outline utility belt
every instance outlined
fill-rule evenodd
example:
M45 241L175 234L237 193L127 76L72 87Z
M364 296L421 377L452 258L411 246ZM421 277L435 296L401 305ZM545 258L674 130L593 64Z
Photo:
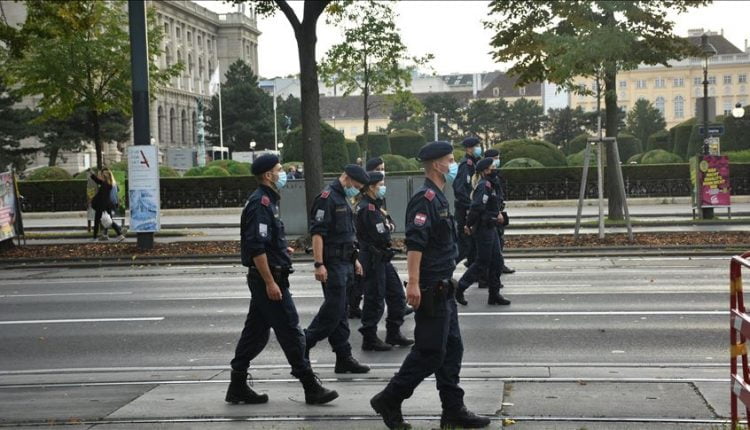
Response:
M351 243L346 243L348 244L331 245L324 246L324 261L335 260L353 263L357 260L359 253L358 249Z
M270 271L273 278L277 283L287 280L290 274L294 273L294 269L291 267L273 266L269 266ZM248 270L248 276L262 279L262 276L260 272L255 266L251 266Z
M421 298L419 308L420 311L427 316L436 316L442 308L444 310L444 302L454 297L457 287L457 281L453 279L444 279L430 285L424 286L425 287L420 286Z
M365 248L370 255L370 259L372 263L386 262L390 262L396 253L402 252L401 250L388 247L389 248L379 248L372 245L365 245Z

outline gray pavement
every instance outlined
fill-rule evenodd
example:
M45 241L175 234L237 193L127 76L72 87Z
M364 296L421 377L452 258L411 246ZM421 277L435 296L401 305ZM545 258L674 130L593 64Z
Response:
M326 384L338 390L342 397L324 408L304 405L299 383L291 379L285 359L273 336L266 350L252 364L255 387L272 397L266 406L232 406L222 401L228 379L227 366L247 311L248 297L241 266L196 265L176 267L120 267L93 269L13 269L0 272L0 427L31 428L54 422L71 424L68 428L175 429L230 428L311 429L385 429L366 401L384 385L404 358L404 348L382 353L361 352L357 320L349 320L355 356L373 367L372 373L355 377L333 374L333 355L324 343L311 351L314 368ZM494 418L491 428L538 429L618 429L721 428L728 412L727 335L727 257L674 258L590 258L512 259L518 273L504 277L504 294L514 302L510 307L487 307L485 290L471 288L467 295L469 306L458 309L465 349L462 382L470 408ZM302 326L309 324L323 297L308 264L299 264L291 282ZM417 428L437 428L440 408L433 380L428 380L404 406L404 412ZM413 318L406 319L404 332L413 331ZM400 273L405 273L404 262L395 263Z

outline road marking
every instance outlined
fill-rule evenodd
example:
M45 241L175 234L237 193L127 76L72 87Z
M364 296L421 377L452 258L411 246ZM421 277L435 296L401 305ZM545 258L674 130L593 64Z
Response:
M48 324L71 323L109 322L123 322L146 321L160 321L165 319L165 317L137 317L135 318L100 318L78 319L69 319L47 320L29 320L7 321L0 321L0 325L13 325L36 324Z
M16 294L0 295L0 298L30 297L36 297L59 296L80 296L103 295L131 295L133 292L87 292L85 293L51 293L29 294Z
M681 316L696 315L720 315L729 316L729 311L569 311L554 311L526 312L521 311L517 312L459 312L458 315L470 317L471 316L621 316L644 315L677 315Z

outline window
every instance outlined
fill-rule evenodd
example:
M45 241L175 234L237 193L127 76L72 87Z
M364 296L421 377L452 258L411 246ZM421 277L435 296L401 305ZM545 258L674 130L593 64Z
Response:
M524 87L520 88L519 89L519 95L523 97L524 96L526 95L526 88Z
M636 88L640 89L644 89L647 87L646 82L646 80L636 80Z
M738 83L747 83L747 74L741 74L739 75L738 76Z
M169 47L166 47L165 50L165 58L166 66L167 68L171 67L172 60L171 55L171 53Z
M193 145L197 143L197 116L195 111L193 111L192 114L191 129L191 133L190 144Z
M190 53L188 56L188 71L189 75L192 75L193 73L193 63L192 56Z
M183 144L187 144L187 132L188 130L187 115L185 110L182 110L181 115L181 143Z
M206 41L207 49L209 49L210 50L212 45L211 42L211 40L207 38Z
M733 106L731 102L729 102L725 101L723 107L725 117L726 116L731 116L731 112L733 108Z
M665 79L663 78L656 78L655 81L655 88L664 88L665 86Z
M699 86L703 83L702 82L700 77L694 77L693 80L693 85L695 86Z
M674 117L677 118L683 118L684 116L684 100L682 96L676 96L674 100Z
M187 31L187 40L189 45L192 45L192 37L191 37L192 35L190 31Z
M681 78L674 78L673 83L673 87L684 87L684 79L680 77Z
M708 79L708 83L711 85L715 85L716 83L716 76L709 76Z
M163 142L164 140L163 132L164 130L164 123L165 119L163 107L159 106L157 112L158 121L157 122L158 134L157 134L159 142Z
M169 36L170 32L169 29L169 23L165 22L164 25L164 31L165 35Z
M202 47L202 39L200 35L198 36L197 37L197 43L199 47Z
M499 97L500 92L498 87L494 87L492 90L493 96L495 97Z
M660 112L663 117L665 116L665 99L661 96L656 98L655 103L655 108Z
M181 36L181 34L180 27L176 26L175 29L175 35L178 40Z
M724 75L723 78L723 82L725 85L733 83L732 82L732 76L730 75Z
M623 81L625 80L619 82L619 88L623 89L627 88L627 81Z
M169 138L171 142L174 142L176 120L174 108L170 108L169 119L169 134L170 134Z

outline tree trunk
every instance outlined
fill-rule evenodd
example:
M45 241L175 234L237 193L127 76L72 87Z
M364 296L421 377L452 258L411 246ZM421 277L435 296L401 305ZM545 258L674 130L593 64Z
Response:
M97 161L97 168L101 170L103 167L103 156L102 151L101 130L99 114L96 110L89 110L89 119L91 122L93 133L93 138L95 146L96 155Z
M621 167L616 162L616 154L614 145L609 144L605 144L606 150L606 158L607 166L605 170L606 176L605 181L608 198L608 218L611 220L623 220L623 202L620 196L618 188L618 178L616 169ZM605 121L606 133L606 137L616 137L618 133L618 116L619 112L617 104L616 67L614 63L605 64L604 78L605 94L605 108L606 116Z
M59 151L59 148L54 147L56 148L50 148L49 150L48 159L49 157L48 166L51 167L56 166L56 162Z

